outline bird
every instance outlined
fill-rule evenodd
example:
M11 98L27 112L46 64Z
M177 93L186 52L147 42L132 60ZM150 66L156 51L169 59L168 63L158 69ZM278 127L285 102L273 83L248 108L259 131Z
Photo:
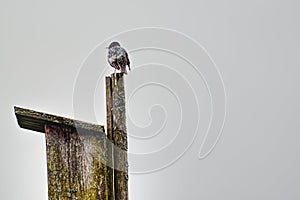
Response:
M113 41L115 42L111 42L109 46L107 47L108 51L107 58L110 65L115 69L114 72L115 74L116 70L120 70L121 72L122 73L127 74L127 71L126 66L128 66L129 71L131 70L130 65L130 61L128 55L128 54L124 48L122 48L119 42Z

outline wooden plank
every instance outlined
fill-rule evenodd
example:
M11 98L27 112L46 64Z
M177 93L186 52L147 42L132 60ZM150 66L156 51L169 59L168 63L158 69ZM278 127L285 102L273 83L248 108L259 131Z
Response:
M114 153L114 180L115 200L128 200L128 171L127 148L128 147L127 140L126 118L125 99L124 75L120 73L110 75L112 78L111 82L112 84L112 107L113 129Z
M105 126L88 123L81 121L63 117L50 114L36 111L19 107L15 106L14 108L16 117L19 125L22 128L31 130L43 133L45 133L44 127L46 123L52 123L60 125L66 125L76 129L81 132L84 133L100 132L104 133L104 127Z
M108 188L108 199L110 200L114 200L114 179L113 175L114 171L113 172L114 167L113 158L113 142L112 119L112 86L111 77L106 77L106 116L107 122L106 133L108 138L107 143L107 178L108 184L107 182Z

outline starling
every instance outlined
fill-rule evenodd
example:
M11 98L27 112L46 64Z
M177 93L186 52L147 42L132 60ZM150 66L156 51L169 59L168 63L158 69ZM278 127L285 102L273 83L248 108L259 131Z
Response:
M109 45L108 50L108 61L110 65L114 68L116 73L116 70L120 70L122 74L123 73L127 74L126 66L128 66L129 71L131 70L130 67L130 63L127 52L126 51L124 48L122 48L118 42L113 42Z

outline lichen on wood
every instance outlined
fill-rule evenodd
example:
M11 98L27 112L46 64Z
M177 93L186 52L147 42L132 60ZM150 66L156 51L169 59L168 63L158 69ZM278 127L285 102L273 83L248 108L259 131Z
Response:
M31 130L45 133L46 137L47 164L48 178L48 192L49 200L63 200L67 199L76 200L128 200L128 180L127 141L126 118L125 101L124 78L123 74L114 74L110 77L107 77L107 102L109 102L107 109L107 120L109 125L107 128L107 136L105 135L103 126L44 113L22 108L15 107L15 113L20 127Z
M66 199L77 200L104 200L108 199L107 191L106 168L106 137L104 133L100 134L98 133L82 134L72 127L65 125L59 125L52 123L46 123L45 126L47 158L48 182L48 194L49 200L62 200Z
M128 200L128 169L127 150L128 146L127 139L126 116L125 101L124 74L113 74L112 77L112 118L112 122L114 149L114 180L115 200Z
M106 77L106 120L107 118L106 134L108 139L107 142L107 175L108 195L108 200L115 200L114 189L114 169L113 150L113 142L112 119L112 84L111 77Z

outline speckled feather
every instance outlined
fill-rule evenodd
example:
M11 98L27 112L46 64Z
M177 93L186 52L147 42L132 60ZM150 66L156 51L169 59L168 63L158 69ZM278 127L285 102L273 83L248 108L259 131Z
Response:
M127 74L126 66L128 66L129 71L130 69L130 62L126 50L120 46L120 44L116 42L112 42L109 46L108 55L108 61L110 65L114 68L118 70L121 70L121 72Z

